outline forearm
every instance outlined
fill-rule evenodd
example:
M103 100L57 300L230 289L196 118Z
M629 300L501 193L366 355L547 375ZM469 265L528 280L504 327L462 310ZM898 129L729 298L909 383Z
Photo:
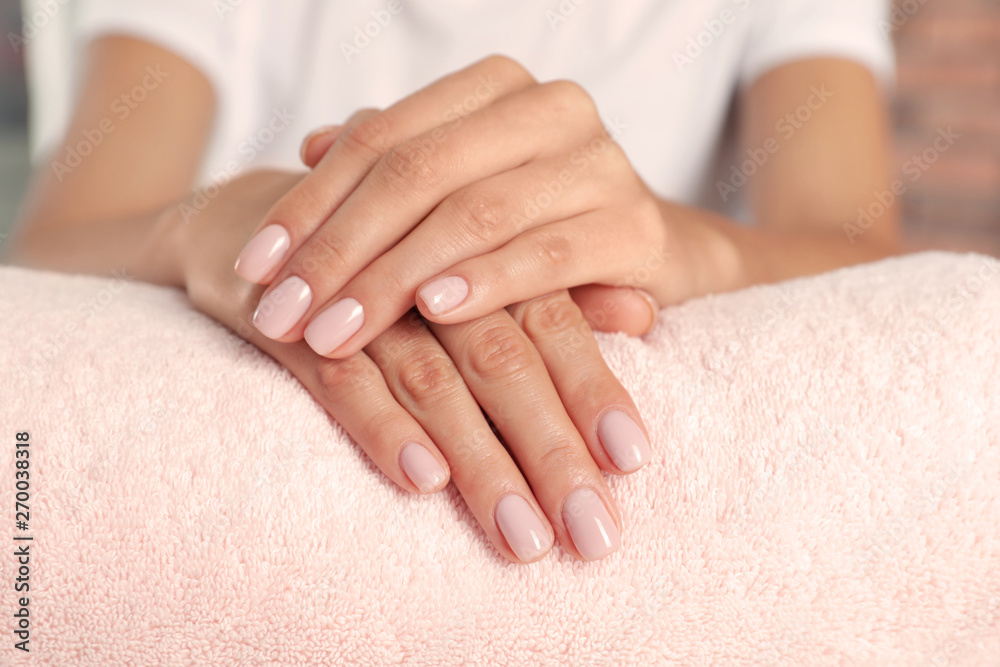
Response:
M693 296L736 290L754 285L777 282L802 276L813 275L843 267L878 260L899 253L899 248L894 225L886 221L884 229L861 237L849 238L841 229L795 230L777 230L745 225L709 211L663 203L665 219L678 221L681 231L681 242L693 247L693 258L702 270L697 272Z
M24 221L4 257L7 263L46 270L101 275L110 275L114 272L124 272L142 281L171 286L182 286L183 282L171 227L177 222L175 217L168 207L148 214L124 219L106 221L62 223L31 219Z

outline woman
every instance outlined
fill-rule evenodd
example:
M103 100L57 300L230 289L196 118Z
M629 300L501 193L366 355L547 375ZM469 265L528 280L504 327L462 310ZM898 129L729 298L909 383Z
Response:
M18 261L42 267L102 273L125 266L141 279L185 288L196 306L256 344L290 369L390 478L408 491L434 492L452 478L501 554L518 563L540 559L557 540L572 555L594 561L619 548L622 522L601 472L631 473L650 460L650 449L636 406L602 361L588 326L640 334L651 326L656 309L706 294L804 275L886 256L896 250L897 207L857 227L875 193L885 191L889 173L887 121L881 85L891 73L890 49L878 26L886 7L863 0L840 3L736 0L606 3L569 1L545 8L529 2L321 3L81 0L74 15L84 65L70 82L80 93L69 118L42 118L39 133L52 162L39 165L16 251ZM297 172L298 151L310 174Z

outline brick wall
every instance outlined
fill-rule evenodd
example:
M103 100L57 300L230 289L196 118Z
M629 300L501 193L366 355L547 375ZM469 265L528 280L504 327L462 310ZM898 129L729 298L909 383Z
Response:
M899 81L894 109L898 167L902 173L906 161L932 147L939 130L951 127L961 137L932 164L912 183L913 176L902 176L909 185L903 203L910 248L937 246L982 251L1000 255L1000 0L896 0L894 39L897 47Z

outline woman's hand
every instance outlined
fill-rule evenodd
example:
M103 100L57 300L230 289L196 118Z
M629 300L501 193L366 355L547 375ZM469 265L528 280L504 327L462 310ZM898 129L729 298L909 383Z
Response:
M200 308L258 346L288 368L390 478L406 490L428 492L442 488L450 476L498 550L512 561L529 562L544 556L556 537L569 553L590 561L613 552L620 543L620 518L600 470L617 473L635 471L649 459L649 445L634 404L605 364L579 308L562 291L458 325L430 324L433 335L415 313L397 320L362 351L337 361L319 356L303 343L278 343L259 334L249 321L262 289L240 280L231 270L237 253L264 212L302 178L298 175L259 171L228 183L204 210L187 225L180 225L172 236L172 251L183 258L182 270L191 300ZM507 445L502 444L483 415L484 410Z
M521 67L507 58L492 57L439 81L381 112L361 111L344 126L315 134L304 145L304 160L316 169L273 207L240 257L237 272L252 283L268 284L253 321L263 334L280 341L306 340L319 354L342 359L360 350L416 303L425 318L442 323L464 322L511 304L569 287L594 283L643 286L663 305L690 296L694 284L679 235L665 223L658 202L634 172L621 149L605 131L593 102L579 86L566 82L539 84Z

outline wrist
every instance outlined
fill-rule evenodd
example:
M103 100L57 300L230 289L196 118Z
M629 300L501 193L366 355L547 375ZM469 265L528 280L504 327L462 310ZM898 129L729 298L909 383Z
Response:
M660 207L665 223L675 233L681 253L685 260L685 271L689 279L685 300L713 293L731 291L750 285L740 245L733 233L734 225L723 217L710 212L661 200Z
M184 234L185 225L179 214L179 206L176 201L165 206L153 215L147 242L141 254L140 263L140 272L144 274L143 279L149 282L182 288L186 288L186 277L183 260Z

